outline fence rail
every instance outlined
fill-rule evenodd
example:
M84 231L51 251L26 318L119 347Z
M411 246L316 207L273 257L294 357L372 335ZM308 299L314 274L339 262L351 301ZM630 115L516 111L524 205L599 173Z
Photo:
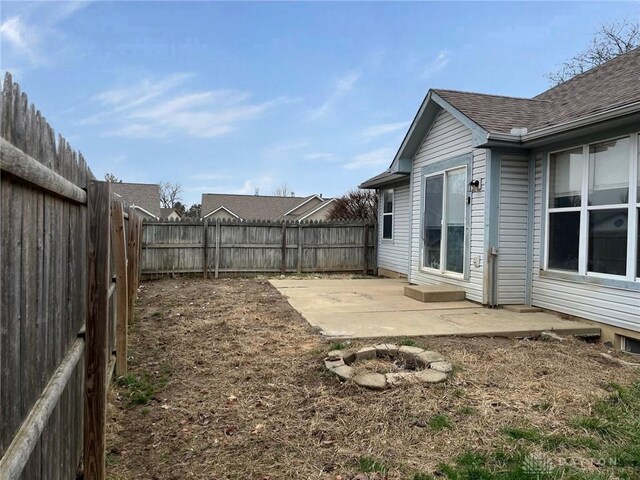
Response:
M124 214L122 203L112 201L108 184L95 180L82 155L72 150L64 138L56 139L52 128L7 74L4 82L0 107L0 191L2 226L0 257L1 266L0 351L0 479L74 479L84 457L84 479L105 479L104 451L106 392L109 375L109 359L117 355L119 372L126 371L126 330L130 308L138 281L140 216ZM108 249L113 244L113 256Z
M222 220L204 221L144 221L142 231L141 273L144 279L168 274L199 273L205 277L232 274L265 273L346 272L361 272L366 274L375 270L376 229L374 224L362 222L312 222L308 223Z

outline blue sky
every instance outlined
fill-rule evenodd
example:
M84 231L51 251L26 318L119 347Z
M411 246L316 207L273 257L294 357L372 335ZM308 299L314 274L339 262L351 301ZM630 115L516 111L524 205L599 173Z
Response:
M181 182L185 203L199 203L201 192L268 194L284 182L298 195L320 193L337 196L388 166L428 88L442 88L529 97L550 87L544 75L556 69L561 62L585 48L600 24L623 18L640 19L640 3L477 3L367 3L75 2L1 2L1 70L9 70L55 129L83 153L98 178L108 171L129 182Z

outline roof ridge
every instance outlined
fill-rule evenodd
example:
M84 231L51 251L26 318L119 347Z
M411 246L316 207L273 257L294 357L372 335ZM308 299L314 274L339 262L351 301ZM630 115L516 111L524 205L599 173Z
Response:
M520 97L505 95L500 95L475 92L457 90L445 89L431 89L437 93L438 91L454 93L467 94L489 97L502 98L520 100L525 100L535 102L550 103L550 100L545 100L534 98Z
M550 88L533 97L533 99L538 99L538 97L545 95L559 88L567 85L577 80L593 74L597 71L609 66L613 62L618 61L620 58L633 53L640 54L640 45L628 51L618 55L607 61L599 65L597 65L581 73L574 76L569 79Z
M314 194L302 197L298 196L292 196L270 195L265 195L245 194L223 193L204 193L201 195L222 195L226 196L247 197L272 198L276 198L299 199L306 199L313 196L319 194Z

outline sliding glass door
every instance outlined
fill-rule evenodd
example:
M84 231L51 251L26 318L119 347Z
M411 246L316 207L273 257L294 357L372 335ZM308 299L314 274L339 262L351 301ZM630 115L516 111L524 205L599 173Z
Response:
M424 206L424 220L422 266L427 269L433 269L443 273L448 272L462 274L464 271L465 243L466 195L466 168L460 168L425 177Z

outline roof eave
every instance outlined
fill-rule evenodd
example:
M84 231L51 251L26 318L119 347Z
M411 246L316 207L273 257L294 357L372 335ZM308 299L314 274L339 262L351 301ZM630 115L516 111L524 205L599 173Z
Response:
M366 181L359 185L358 188L363 189L379 189L382 187L408 183L410 180L410 175L407 171L403 173L397 173L397 175L402 175L402 177L387 178L383 178L371 181Z
M543 143L548 138L559 134L589 126L598 123L616 119L622 117L640 112L640 101L636 102L578 118L572 120L536 130L523 135L516 135L494 132L489 133L486 142L475 146L480 147L491 147L508 145L511 146L520 146L524 148L531 148Z

